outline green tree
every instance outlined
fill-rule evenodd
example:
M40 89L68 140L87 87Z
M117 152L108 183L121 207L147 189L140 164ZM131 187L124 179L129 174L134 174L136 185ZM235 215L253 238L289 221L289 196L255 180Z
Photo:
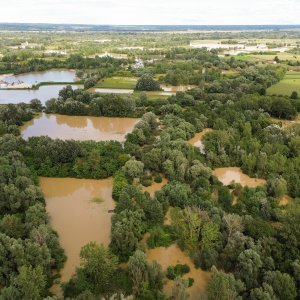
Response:
M129 259L128 263L128 267L129 273L133 283L133 294L136 295L140 289L143 284L144 283L148 282L148 264L145 253L139 250L137 250Z
M297 293L296 287L295 283L293 279L290 275L285 273L281 273L280 271L268 271L264 277L264 281L272 287L274 292L278 299L282 299L291 300L296 299Z
M126 176L130 178L131 180L135 178L140 177L143 173L144 165L142 162L135 160L130 160L125 163L124 168Z
M30 266L23 266L20 267L18 276L13 280L13 285L19 293L21 299L28 300L37 300L41 299L44 293L46 285L46 277L42 270L42 268L38 266L35 269Z
M65 288L65 296L69 296L69 293L79 294L88 289L92 294L98 297L100 296L105 297L110 295L113 291L114 284L113 284L116 273L118 266L118 258L102 245L99 245L94 242L91 242L86 245L82 247L80 254L81 263L75 274Z
M228 274L217 270L214 265L212 268L212 276L208 284L208 300L234 300L243 299L240 295L245 289L244 283L240 280L236 279L233 274L229 273Z
M143 221L144 215L143 211L139 210L133 211L127 210L123 210L122 212L113 216L112 221L112 225L111 242L110 246L112 250L115 254L119 256L122 261L126 261L135 251L138 245L138 241L142 238L144 230L144 226Z
M244 251L238 256L238 262L237 267L238 271L236 274L239 278L243 280L248 288L250 288L255 287L258 283L258 276L260 272L260 270L262 266L262 262L259 254L255 251L251 249L248 249Z
M290 97L290 98L294 100L298 99L298 93L295 91L293 91Z
M144 91L155 91L160 90L160 86L158 82L153 79L150 75L143 75L137 82L135 89L137 90Z

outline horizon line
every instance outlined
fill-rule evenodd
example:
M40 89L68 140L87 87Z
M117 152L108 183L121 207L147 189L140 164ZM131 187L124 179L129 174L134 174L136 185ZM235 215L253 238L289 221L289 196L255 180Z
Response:
M278 23L258 24L122 24L100 23L71 23L41 22L11 22L13 21L7 22L1 22L0 20L0 24L33 24L50 25L48 24L55 25L75 25L96 26L300 26L300 22L299 24L282 24Z

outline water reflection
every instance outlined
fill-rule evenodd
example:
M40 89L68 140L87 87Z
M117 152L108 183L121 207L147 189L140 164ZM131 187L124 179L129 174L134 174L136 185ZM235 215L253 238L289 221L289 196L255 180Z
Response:
M125 118L103 117L77 116L71 116L52 114L46 114L42 113L30 121L25 123L20 129L23 138L26 139L33 136L41 136L46 135L54 139L57 138L65 140L71 139L78 140L90 140L101 141L116 140L122 142L125 140L125 136L132 131L135 125L140 120L136 118Z
M17 86L21 84L29 85L30 86L38 84L42 82L74 82L76 79L76 72L73 70L47 70L49 71L33 72L25 73L17 75L6 75L0 76L0 80L2 80L2 82L7 83L9 87Z
M67 85L46 85L44 86L40 86L39 89L35 90L26 89L24 90L11 90L13 89L1 90L0 88L0 104L7 104L11 103L16 104L21 102L28 103L33 99L39 99L44 105L47 100L48 100L52 98L57 98L61 89ZM82 88L83 88L83 85L71 85L73 89Z

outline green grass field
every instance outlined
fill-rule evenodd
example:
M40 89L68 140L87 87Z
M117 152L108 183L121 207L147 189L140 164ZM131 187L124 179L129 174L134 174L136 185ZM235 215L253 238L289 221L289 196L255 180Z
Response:
M283 80L267 89L267 93L268 95L277 94L282 95L286 95L290 96L293 91L296 91L300 96L300 72L288 72L285 76Z
M289 53L283 52L284 53L270 54L271 55L265 54L261 55L257 54L243 54L235 56L235 58L240 60L247 61L251 61L255 62L262 61L270 61L274 60L274 59L277 55L280 61L300 61L300 55L297 55Z
M109 77L111 78L106 78L102 80L97 83L96 87L101 88L106 88L125 89L133 89L135 88L137 79L136 78L126 77Z

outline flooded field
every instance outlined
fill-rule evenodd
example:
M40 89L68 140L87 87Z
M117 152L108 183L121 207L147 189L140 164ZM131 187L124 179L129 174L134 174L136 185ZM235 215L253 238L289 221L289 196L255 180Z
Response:
M1 87L11 88L15 88L30 87L34 85L38 84L42 82L72 82L76 81L76 72L73 70L47 70L49 71L35 72L25 73L17 75L10 74L8 75L0 76Z
M204 154L205 152L204 147L204 143L203 145L202 140L205 134L212 131L212 129L210 128L205 128L204 130L198 133L196 133L194 137L188 141L188 143L194 146L199 148L201 153Z
M223 168L218 168L214 170L213 171L213 175L217 177L224 185L228 185L233 181L237 183L239 183L243 186L256 187L262 185L263 185L267 182L264 179L252 178L247 175L243 173L241 169L237 167L227 167Z
M44 105L47 100L48 100L52 98L57 98L60 90L67 85L46 85L44 86L40 86L39 89L35 90L26 89L22 90L21 89L17 90L10 89L4 90L0 90L0 104L6 104L11 103L15 104L21 102L28 103L33 99L39 99ZM83 85L71 85L73 89L82 88L83 88Z
M57 138L65 140L75 139L76 140L90 140L101 141L116 140L122 142L125 140L125 136L132 131L135 125L140 120L136 118L94 117L86 116L71 116L52 114L47 114L43 113L26 123L20 128L21 134L24 139L34 136L41 136L46 135L54 139Z
M68 178L50 178L40 177L40 185L45 197L46 201L47 212L49 213L51 226L58 232L61 245L65 250L67 256L67 260L61 274L61 281L64 282L70 279L80 262L79 255L81 247L91 241L108 245L110 241L111 221L111 215L108 211L114 208L115 205L111 197L113 180L112 178L101 180L92 180Z
M152 198L154 196L156 191L158 191L164 186L168 183L168 179L164 178L163 179L161 183L159 183L153 182L151 186L145 187L143 187L143 191L146 192L148 192Z
M211 276L210 272L206 272L200 269L196 269L190 257L185 253L175 244L174 244L167 248L160 247L148 250L147 254L147 258L150 262L155 260L162 265L163 270L166 270L168 266L172 265L181 264L187 264L190 268L190 272L182 276L186 279L190 277L194 279L194 284L186 290L189 292L191 300L198 299L202 296L205 297L206 295L207 283ZM175 281L168 280L164 287L164 291L167 296L171 296L173 286Z
M171 92L175 93L180 91L183 92L187 90L192 89L196 87L195 85L181 85L177 86L167 85L161 85L161 88L166 92Z
M105 93L122 94L133 94L134 90L132 89L123 89L107 88L96 88L91 90L94 92L101 93Z

